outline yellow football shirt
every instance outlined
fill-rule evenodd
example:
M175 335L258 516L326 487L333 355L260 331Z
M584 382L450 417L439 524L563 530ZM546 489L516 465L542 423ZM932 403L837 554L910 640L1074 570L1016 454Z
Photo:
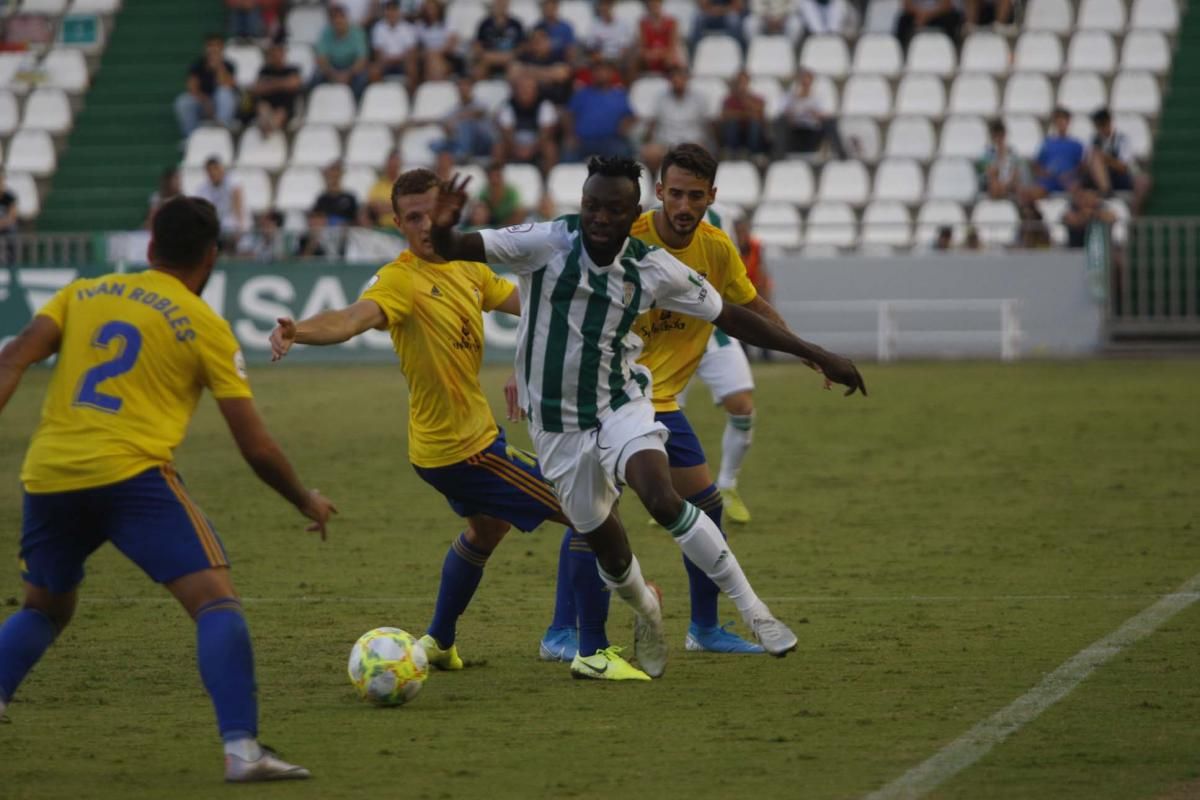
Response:
M645 342L639 362L650 369L653 379L652 401L656 412L679 410L677 398L691 379L705 351L713 326L710 322L662 309L654 309L643 314L635 321L634 330ZM632 236L665 250L704 277L715 287L725 301L741 306L753 300L757 293L747 274L739 252L725 232L705 221L700 222L688 247L680 249L668 247L655 230L653 218L661 210L651 210L642 214L631 228Z
M386 316L391 337L410 391L409 456L413 465L431 468L457 463L483 450L500 434L478 379L483 353L483 311L493 310L516 290L513 284L494 274L486 264L471 262L430 263L408 250L380 269L360 298L375 301Z
M114 274L76 281L63 288L38 313L52 319L62 331L58 359L20 477L30 493L70 491L115 483L172 460L174 450L183 439L202 390L207 386L217 398L252 397L240 348L227 322L175 277L156 269L136 274Z

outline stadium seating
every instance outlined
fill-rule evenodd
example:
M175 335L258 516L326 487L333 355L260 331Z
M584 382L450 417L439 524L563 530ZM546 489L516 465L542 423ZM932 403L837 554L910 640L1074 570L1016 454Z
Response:
M19 104L15 95L10 91L0 91L0 137L6 137L10 135L16 130L20 116Z
M751 41L747 55L746 68L751 76L767 76L786 79L794 75L796 62L794 50L789 39L784 36L758 36Z
M910 159L895 158L897 159L886 159L880 163L875 173L874 187L872 196L875 200L888 201L898 201L907 205L914 205L922 199L924 187L924 173L917 161Z
M762 199L767 202L775 202L788 203L803 207L810 206L815 195L815 181L812 168L805 160L789 160L772 163L766 173Z
M382 168L389 155L396 147L396 137L387 126L376 124L359 124L352 129L347 139L344 159L348 165L367 166L376 169Z
M309 166L322 168L341 158L342 150L340 137L336 129L330 126L320 125L305 125L297 133L293 143L291 158L289 163L294 166Z
M409 93L399 84L388 82L371 84L364 92L358 115L358 123L378 123L394 128L401 126L409 119Z
M283 133L277 131L265 137L257 126L251 126L243 133L239 142L237 164L241 167L255 167L277 172L283 169L286 164L288 151L286 138Z
M751 220L751 230L764 244L791 248L798 247L803 243L802 230L803 222L799 211L792 204L763 202L756 209Z
M884 200L875 200L864 209L861 234L862 242L869 245L901 248L910 246L912 242L912 221L908 210L902 202Z
M885 34L877 33L864 34L858 41L855 50L852 70L855 75L876 74L891 77L899 76L903 68L903 58L899 44L890 32Z
M322 84L315 87L308 96L307 104L306 123L310 124L331 126L339 130L347 129L353 124L356 117L356 104L351 88L342 84Z

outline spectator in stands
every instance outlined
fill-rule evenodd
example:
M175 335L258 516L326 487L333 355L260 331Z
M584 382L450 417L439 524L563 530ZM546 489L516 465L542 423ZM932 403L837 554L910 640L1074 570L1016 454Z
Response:
M903 0L902 10L896 21L896 35L902 48L906 50L911 39L916 33L929 29L939 30L957 42L963 19L962 14L954 0Z
M855 32L858 21L857 13L847 0L798 0L798 17L806 34L822 34L847 35Z
M262 14L259 8L259 0L226 0L226 5L228 12L228 28L229 36L233 38L250 39L261 38L265 33L265 29Z
M618 156L632 156L633 151L627 137L635 120L627 90L615 84L616 68L611 62L601 59L593 68L592 85L580 88L573 95L563 114L564 147L568 160L581 161L591 155Z
M335 161L327 166L323 171L326 186L323 192L317 197L313 210L324 215L329 226L333 227L358 225L362 223L358 201L354 195L343 188L342 181L344 171L341 161Z
M749 74L742 70L733 80L730 92L723 102L719 123L722 147L727 151L728 156L737 157L741 155L764 155L766 151L766 132L765 99L751 91Z
M543 31L550 39L553 57L560 61L567 62L573 61L576 36L573 28L570 23L559 17L559 0L542 0L542 19L536 24L534 31Z
M229 251L233 250L245 227L245 210L241 188L227 172L220 159L211 156L205 163L205 169L208 180L199 187L194 194L212 203L215 208L220 223L222 249Z
M283 261L288 255L286 235L283 229L283 216L279 211L271 210L255 216L255 230L242 238L238 247L239 255L264 263Z
M993 199L1004 199L1019 200L1023 191L1031 182L1030 172L1028 163L1008 147L1006 139L1006 129L1002 120L996 119L989 123L990 142L977 165L980 179L980 190Z
M743 25L745 38L748 42L758 35L787 36L793 44L797 43L804 31L797 9L796 0L749 0L750 13L746 17ZM815 34L820 31L808 31Z
M383 16L372 26L371 39L373 58L370 69L371 81L378 81L387 76L397 75L406 77L410 91L415 90L419 77L419 49L417 29L414 25L403 18L398 0L388 0L383 7Z
M531 34L527 46L519 57L519 62L510 69L510 81L518 74L526 74L532 76L538 85L542 93L556 105L564 105L571 95L573 74L572 67L559 56L555 55L553 43L548 33L542 29L535 29Z
M1018 236L1018 246L1027 249L1042 249L1049 248L1052 243L1050 232L1041 213L1034 204L1018 204L1018 210L1020 221L1020 230Z
M646 131L641 157L650 169L651 174L657 174L659 165L667 150L675 145L691 141L710 149L712 138L712 129L708 116L708 101L704 95L689 86L689 73L682 67L676 67L668 73L669 86L656 103L654 115L650 119Z
M623 74L632 68L638 34L628 22L615 16L613 0L597 0L595 17L591 31L586 40L587 49L602 58L618 64Z
M503 164L499 162L491 162L486 169L486 185L477 197L480 204L488 209L488 220L486 224L493 227L505 227L523 222L528 216L528 211L522 204L520 196L513 186L505 182Z
M307 228L298 241L298 250L296 254L301 257L329 257L337 253L337 248L330 231L327 220L324 214L314 208L307 213Z
M1064 108L1056 107L1053 111L1051 120L1052 132L1043 142L1033 166L1035 182L1025 191L1025 202L1033 202L1050 194L1069 191L1079 182L1084 160L1084 147L1079 141L1069 136L1070 113Z
M473 62L477 78L484 79L502 75L516 60L525 42L525 32L520 22L509 14L509 0L493 0L492 13L480 23L473 49Z
M781 158L788 153L816 153L827 140L838 159L846 159L846 153L841 141L836 118L831 113L825 99L813 93L814 76L808 70L801 70L793 83L793 89L786 99L781 113L775 123L774 141L776 157Z
M464 69L463 60L459 54L459 43L457 34L449 29L445 20L445 8L441 0L423 0L416 22L417 35L421 50L421 74L423 80L443 80L453 74L462 73Z
M392 192L394 184L402 170L402 161L399 151L392 151L388 156L383 173L369 190L367 204L370 221L377 227L393 231L398 229L394 217L395 213L392 206Z
M962 249L969 251L979 251L983 249L983 245L977 229L974 225L969 225L966 231Z
M528 72L520 72L512 81L512 95L497 112L496 121L500 134L493 158L500 162L536 163L547 173L558 162L556 135L559 117L554 105L540 91L536 79Z
M474 81L468 77L458 78L459 105L440 122L448 135L445 139L434 145L434 150L455 163L463 163L473 158L487 156L492 152L496 137L488 108L474 96Z
M356 97L360 97L370 80L369 65L369 49L366 35L362 28L351 24L346 10L342 5L334 4L329 7L329 25L322 31L316 46L317 73L314 77L314 84L325 82L342 84L350 86Z
M953 228L949 225L943 225L938 228L936 238L933 244L933 249L941 251L949 251L953 245Z
M145 223L146 229L151 226L154 216L159 207L167 200L182 194L180 171L176 166L168 166L161 172L157 189L150 195L148 211Z
M14 262L16 254L15 238L18 232L18 199L15 194L6 184L6 177L4 169L0 166L0 264L9 264Z
M639 22L639 40L636 52L639 59L638 70L643 73L664 73L675 66L682 66L686 63L681 45L678 20L663 13L663 0L646 0L646 13Z
M296 101L303 90L303 84L299 69L295 66L286 62L286 49L282 43L274 42L267 48L266 61L250 91L256 99L256 121L265 134L283 129L294 114Z
M1134 215L1139 214L1151 187L1151 179L1138 171L1136 160L1128 137L1115 129L1111 115L1107 108L1101 108L1092 114L1095 133L1087 160L1087 172L1084 182L1091 188L1095 188L1105 197L1114 191L1133 192L1131 210Z
M993 25L1002 26L1012 25L1013 19L1014 0L966 0L965 9L966 22L975 27L981 27Z
M701 38L710 34L718 34L730 36L744 47L743 28L743 17L746 11L744 0L698 0L698 6L691 33L690 42L693 51Z
M230 127L234 125L238 104L238 95L235 85L235 67L224 55L224 39L218 34L211 34L205 38L205 55L194 61L189 70L185 91L178 96L175 102L175 111L182 134L187 137L197 128L203 119L211 119L221 126Z
M1068 248L1082 248L1086 245L1089 229L1094 225L1112 226L1117 220L1116 215L1104 205L1101 196L1093 189L1078 186L1071 192L1071 201L1064 213L1062 221L1068 231Z

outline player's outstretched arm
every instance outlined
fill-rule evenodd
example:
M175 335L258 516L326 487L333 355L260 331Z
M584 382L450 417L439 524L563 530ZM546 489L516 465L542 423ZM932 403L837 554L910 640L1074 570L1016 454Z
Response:
M444 182L440 185L437 200L432 213L430 237L434 249L440 257L450 261L466 261L483 262L487 260L482 236L476 232L463 234L455 230L468 199L466 189L470 176L460 180L456 174L449 182Z
M815 365L829 380L848 387L846 395L859 391L867 395L865 383L852 361L799 338L784 328L742 307L725 303L720 314L713 322L717 326L730 335L750 345L792 354Z
M342 343L368 330L385 327L387 319L379 305L370 299L359 301L343 309L326 311L298 322L286 317L278 318L276 328L269 334L273 361L278 361L286 355L293 344L325 345Z
M291 503L305 516L315 522L307 530L320 532L322 540L326 539L326 524L337 511L331 501L315 490L306 489L283 452L267 430L253 401L248 398L227 398L218 400L219 407L243 457L259 478Z
M61 330L56 322L44 315L37 315L22 331L0 350L0 410L1 412L16 389L26 369L31 365L49 357L57 352L61 339Z

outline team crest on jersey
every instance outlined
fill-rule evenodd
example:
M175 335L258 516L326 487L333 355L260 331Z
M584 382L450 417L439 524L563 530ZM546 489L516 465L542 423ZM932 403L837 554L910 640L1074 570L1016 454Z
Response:
M431 290L431 296L436 297L442 297L442 293L438 286L434 284Z
M623 294L624 304L627 308L632 304L633 298L636 291L636 286L630 282L623 282Z
M245 359L240 349L235 352L233 359L234 368L237 374L243 379L247 379L247 373Z
M535 223L521 223L523 224L512 225L505 229L507 232L514 233L526 233L532 231Z
M380 277L378 273L371 277L364 288L364 290L369 289L378 283Z

